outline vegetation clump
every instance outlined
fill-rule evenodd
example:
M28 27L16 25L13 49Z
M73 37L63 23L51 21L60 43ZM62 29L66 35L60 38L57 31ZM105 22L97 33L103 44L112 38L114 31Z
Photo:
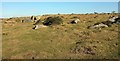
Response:
M49 17L46 19L44 19L46 20L42 23L47 26L54 25L59 25L63 23L62 17L61 19L58 15L58 17Z

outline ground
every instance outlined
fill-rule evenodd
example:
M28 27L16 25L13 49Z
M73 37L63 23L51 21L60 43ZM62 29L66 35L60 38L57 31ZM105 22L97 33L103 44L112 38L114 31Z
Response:
M11 24L7 23L4 23L5 19L3 22L2 27L2 51L3 59L9 58L10 59L32 59L33 57L36 59L46 59L44 58L51 59L93 59L91 58L98 59L104 59L102 58L109 59L113 59L118 58L118 25L116 24L114 24L110 27L98 29L88 29L87 27L94 24L95 23L105 21L110 17L108 16L112 16L113 14L59 14L60 15L55 14L56 17L57 16L61 16L64 22L62 25L50 26L51 27L42 28L34 30L32 28L34 27L33 22L28 22L22 23L19 21ZM80 19L80 22L76 24L70 24L69 22L74 19L77 19L75 18ZM41 20L45 20L43 19L49 16L54 16L54 15L50 14L52 15L46 15L42 16ZM113 16L117 16L117 14L114 14L115 15Z

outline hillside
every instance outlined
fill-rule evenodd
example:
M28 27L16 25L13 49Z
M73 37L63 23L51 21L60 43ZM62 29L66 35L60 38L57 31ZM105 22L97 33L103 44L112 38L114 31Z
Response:
M2 52L3 57L1 58L6 59L32 59L33 57L36 59L46 59L44 58L51 59L93 59L91 58L98 59L113 59L118 58L118 35L119 31L118 28L118 24L111 24L113 25L109 27L99 28L89 28L87 27L93 25L96 23L102 22L108 20L110 16L117 16L120 14L109 14L105 13L107 14L61 14L37 16L36 20L41 19L40 20L41 22L45 22L44 21L47 17L58 16L62 18L63 19L63 23L61 25L49 26L45 27L41 27L38 29L33 29L34 25L36 21L31 21L36 19L34 19L30 17L19 17L6 19L2 19L2 46L3 54ZM78 19L81 20L77 23L75 24L69 23L73 20L76 20L74 19ZM40 22L37 24L41 24Z

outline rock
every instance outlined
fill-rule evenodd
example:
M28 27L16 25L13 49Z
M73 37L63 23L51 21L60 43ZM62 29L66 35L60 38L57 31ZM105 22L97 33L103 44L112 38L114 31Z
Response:
M110 21L105 21L100 23L107 25L109 27L114 23Z
M95 23L94 25L90 26L87 27L90 28L100 28L109 27L113 24L120 24L120 18L112 16L114 17L111 18L107 20L109 21L104 21L100 23Z
M119 24L120 24L120 18L116 18L114 23Z
M37 29L46 27L48 26L42 25L35 25L36 26L32 28L34 29Z
M77 19L72 21L71 20L71 24L76 24L81 20Z
M36 17L35 16L31 16L31 20L36 20Z
M31 20L34 22L37 22L35 21L40 20L41 17L39 16L31 16Z
M108 20L108 21L115 22L115 19L119 17L114 17L113 15L113 17Z
M120 18L118 16L116 17L113 16L113 17L108 20L109 21L113 23L111 24L120 24Z
M101 28L105 27L107 27L109 26L102 23L100 24L91 26L88 28L98 28L103 27Z

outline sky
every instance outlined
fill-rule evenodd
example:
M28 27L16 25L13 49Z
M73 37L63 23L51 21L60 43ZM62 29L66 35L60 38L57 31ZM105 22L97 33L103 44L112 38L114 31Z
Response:
M2 13L2 14L0 17L1 18L15 17L24 16L41 15L48 14L58 14L56 13L65 14L69 14L74 13L79 14L86 13L101 12L99 13L103 12L105 13L114 11L118 12L118 3L116 2L4 2L0 3L0 5L2 5L1 9L0 7L0 13Z
M116 2L120 1L120 0L0 0L0 1L5 2Z

